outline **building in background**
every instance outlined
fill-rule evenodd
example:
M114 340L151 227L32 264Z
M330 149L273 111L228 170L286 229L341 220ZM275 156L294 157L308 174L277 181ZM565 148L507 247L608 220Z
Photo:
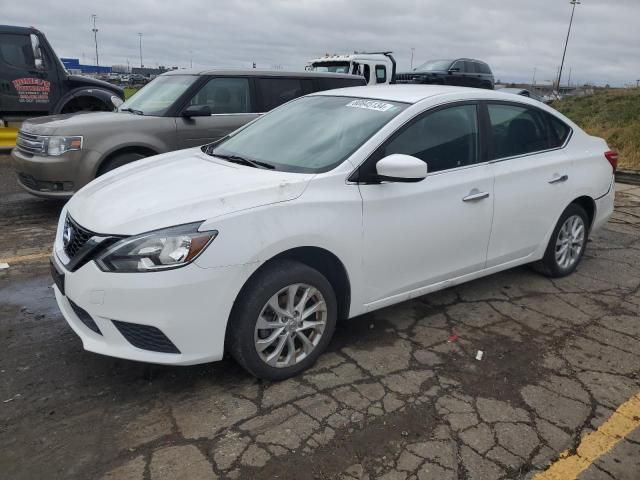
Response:
M112 66L106 66L86 65L80 63L79 59L75 58L60 58L60 59L65 67L70 73L79 74L107 74L112 72Z

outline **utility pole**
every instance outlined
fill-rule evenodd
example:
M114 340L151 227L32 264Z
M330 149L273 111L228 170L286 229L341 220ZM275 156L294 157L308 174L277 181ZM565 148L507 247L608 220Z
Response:
M96 13L91 15L93 22L93 28L92 30L94 34L94 38L96 54L96 73L99 73L99 62L98 49L97 34L98 30L96 27L96 21L97 17Z
M570 68L568 80L568 84L567 82L568 87L571 87L571 82L572 68Z
M411 49L411 55L410 70L413 70L413 66L414 54L415 49L413 46Z
M191 49L190 54L190 68L193 68L193 52Z
M577 5L581 4L581 0L571 0L569 4L572 4L572 11L568 31L565 44L562 60L559 71L557 84L558 92L560 91L562 72L566 55L567 48L569 39L576 6Z
M143 33L138 32L139 40L139 48L140 64L140 68L143 68L142 46L142 39Z

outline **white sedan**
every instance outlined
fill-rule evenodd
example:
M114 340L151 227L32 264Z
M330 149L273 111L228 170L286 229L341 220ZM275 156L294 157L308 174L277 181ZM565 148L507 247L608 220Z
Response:
M56 298L63 315L90 352L158 364L186 365L220 360L226 350L249 372L264 379L285 379L311 366L330 342L338 318L349 318L519 265L533 263L544 273L555 278L573 273L582 258L589 234L606 222L613 210L616 156L602 139L589 136L563 115L537 101L491 91L427 85L396 85L335 90L306 96L278 108L213 145L159 155L116 170L92 182L73 197L61 213L52 259Z

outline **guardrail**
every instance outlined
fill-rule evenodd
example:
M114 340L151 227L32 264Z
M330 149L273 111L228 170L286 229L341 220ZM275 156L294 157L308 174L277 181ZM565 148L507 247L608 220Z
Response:
M617 170L615 177L617 182L623 183L627 184L640 185L640 171Z
M17 128L4 127L0 127L0 149L10 149L14 147L16 141L18 130Z

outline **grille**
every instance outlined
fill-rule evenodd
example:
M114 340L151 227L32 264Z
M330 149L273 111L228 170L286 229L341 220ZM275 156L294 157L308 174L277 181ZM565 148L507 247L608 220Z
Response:
M71 260L93 235L94 233L81 227L67 215L63 232L64 251Z
M70 300L69 301L70 305L74 311L76 315L85 326L96 333L102 335L101 331L93 319L90 314Z
M404 73L406 74L398 74L396 77L396 83L428 83L428 77L418 74L410 74Z
M44 152L45 145L45 141L42 137L35 135L26 133L22 131L19 131L16 142L16 145L19 150L25 153L32 154L38 154Z
M179 354L180 352L176 346L172 343L162 331L155 327L151 326L112 320L112 322L129 343L138 348L151 351L166 353Z

